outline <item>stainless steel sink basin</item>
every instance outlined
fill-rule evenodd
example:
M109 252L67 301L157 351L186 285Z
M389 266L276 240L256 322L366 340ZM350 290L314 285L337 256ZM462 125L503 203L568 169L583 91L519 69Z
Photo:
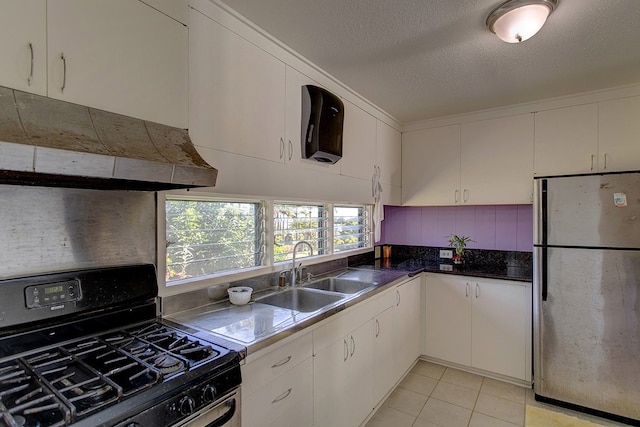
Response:
M335 277L329 277L311 283L304 286L307 288L311 288L347 294L353 294L361 291L374 285L375 283L346 279Z
M320 309L326 306L337 302L344 298L344 296L338 295L328 294L296 288L294 289L288 289L257 300L256 302L293 310L304 312L312 312Z

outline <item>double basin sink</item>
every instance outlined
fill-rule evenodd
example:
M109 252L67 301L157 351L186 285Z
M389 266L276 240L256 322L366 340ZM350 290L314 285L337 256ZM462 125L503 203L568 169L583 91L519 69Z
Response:
M293 310L301 312L312 312L346 299L377 284L377 282L365 281L335 277L328 277L303 284L301 284L301 287L291 288L257 299L256 302Z

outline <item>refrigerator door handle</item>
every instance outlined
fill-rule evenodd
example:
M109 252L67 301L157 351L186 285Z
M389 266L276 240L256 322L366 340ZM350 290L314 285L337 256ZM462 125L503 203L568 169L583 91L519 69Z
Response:
M541 248L541 261L540 259L541 265L541 297L542 301L547 301L548 285L548 277L547 246Z

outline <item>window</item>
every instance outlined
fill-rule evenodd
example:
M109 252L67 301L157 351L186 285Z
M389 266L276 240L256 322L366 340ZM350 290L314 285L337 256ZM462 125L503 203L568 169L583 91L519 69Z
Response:
M369 209L362 206L334 206L333 213L333 239L334 253L361 248L370 247Z
M166 282L213 274L225 271L259 266L263 265L265 249L264 203L253 203L222 201L212 201L167 199L165 207L166 211L166 239L167 243L166 256Z
M300 241L306 241L310 243L313 249L313 255L322 255L327 253L328 237L326 214L326 208L322 205L283 204L277 203L274 207L274 263L292 259L295 244ZM308 246L304 245L299 247L296 258L304 258L312 255Z

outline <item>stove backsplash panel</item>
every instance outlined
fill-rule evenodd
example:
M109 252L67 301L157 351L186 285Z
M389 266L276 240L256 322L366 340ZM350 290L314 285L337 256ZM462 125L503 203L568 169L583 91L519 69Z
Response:
M2 245L0 252L0 280L58 271L143 263L156 264L156 200L154 192L115 191L0 185L0 241Z

